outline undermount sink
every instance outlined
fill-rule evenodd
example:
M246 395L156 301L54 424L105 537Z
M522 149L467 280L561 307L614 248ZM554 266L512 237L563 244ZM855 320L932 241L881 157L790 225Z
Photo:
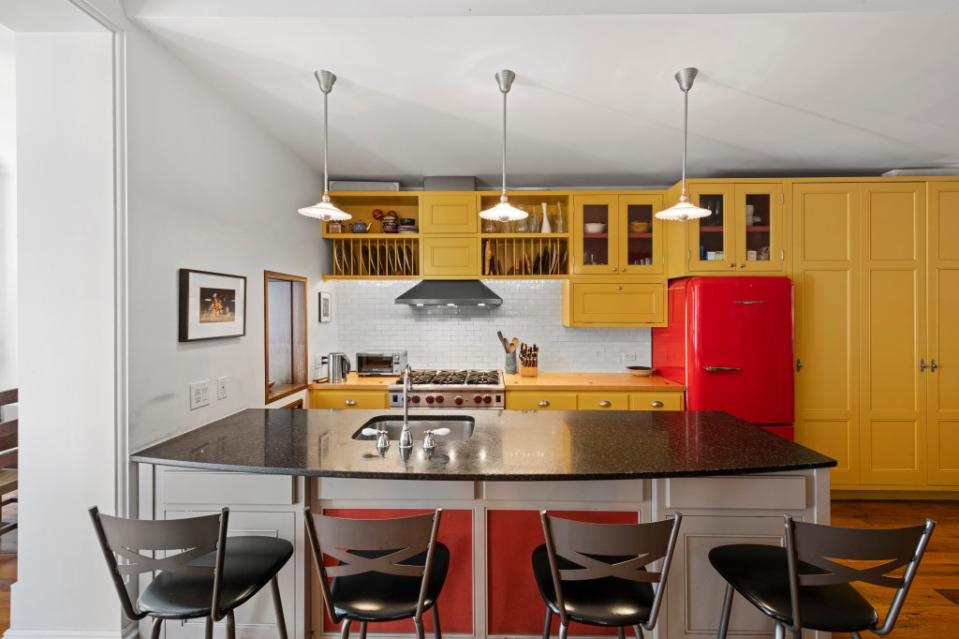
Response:
M424 431L445 428L450 430L449 434L438 438L441 440L454 441L462 441L470 438L474 430L475 418L467 416L418 416L409 416L409 426L414 441L422 440L424 436ZM364 434L363 430L369 428L380 430L386 430L388 439L392 441L399 441L403 425L403 420L401 416L391 415L383 415L372 418L365 423L352 435L352 439L363 440L374 440L377 436Z

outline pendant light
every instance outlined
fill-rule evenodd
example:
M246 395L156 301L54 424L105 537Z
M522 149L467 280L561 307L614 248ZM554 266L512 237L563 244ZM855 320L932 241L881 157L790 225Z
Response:
M343 221L351 219L352 215L339 209L331 202L328 191L329 182L328 167L328 97L336 80L336 75L327 70L313 71L319 87L323 94L324 140L323 154L324 170L324 184L322 197L320 201L314 205L298 209L299 214L324 221Z
M675 74L675 78L684 95L683 133L682 172L681 192L679 201L671 207L656 213L655 218L674 221L683 221L707 217L712 213L708 210L694 205L689 199L686 188L687 143L688 133L688 94L698 73L698 68L689 67L681 70Z
M481 219L503 222L510 222L524 219L528 217L528 213L509 204L506 189L506 153L507 143L506 120L507 95L515 78L515 73L507 68L495 74L495 77L503 98L503 137L502 160L502 188L499 201L495 206L480 213Z

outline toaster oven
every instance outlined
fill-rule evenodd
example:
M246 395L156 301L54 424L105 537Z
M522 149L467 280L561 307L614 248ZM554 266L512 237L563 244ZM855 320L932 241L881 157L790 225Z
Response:
M407 351L396 351L394 352L357 352L356 357L356 371L359 376L398 376L402 374L407 364Z

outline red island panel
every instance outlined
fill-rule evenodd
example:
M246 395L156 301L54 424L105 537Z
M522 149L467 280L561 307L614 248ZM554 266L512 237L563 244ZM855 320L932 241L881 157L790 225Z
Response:
M473 634L472 576L472 510L443 510L437 539L450 549L450 565L444 587L439 598L440 620L443 632ZM407 509L399 510L326 508L323 513L330 516L358 519L382 519L417 515L431 512L427 509ZM414 633L412 620L369 624L369 633L391 632ZM324 612L323 630L340 629ZM433 624L431 614L424 615L426 634L431 633ZM359 632L355 624L350 633Z
M490 635L538 635L542 633L545 607L532 573L531 554L536 547L545 543L538 511L516 510L491 510L487 512L488 630ZM589 511L549 511L554 515L581 521L599 523L638 523L638 514L634 511L625 512ZM617 630L571 623L569 635L615 635ZM558 635L558 617L553 618L553 633Z

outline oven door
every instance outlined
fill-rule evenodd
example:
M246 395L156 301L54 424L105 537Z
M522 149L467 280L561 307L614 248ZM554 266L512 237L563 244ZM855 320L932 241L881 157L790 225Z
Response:
M361 376L391 376L400 374L396 359L396 354L392 353L356 353L357 369L357 374Z

